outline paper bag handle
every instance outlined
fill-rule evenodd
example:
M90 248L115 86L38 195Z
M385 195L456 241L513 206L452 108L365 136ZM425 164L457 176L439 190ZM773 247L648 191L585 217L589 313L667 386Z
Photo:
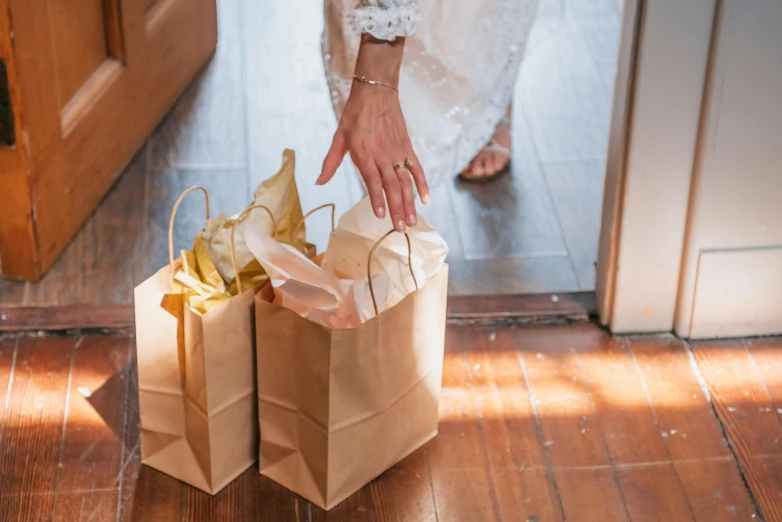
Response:
M381 243L392 234L396 232L395 230L390 230L376 242L370 251L367 263L367 271L369 288L376 317L379 313L372 280L371 265L372 256ZM412 249L409 234L405 232L404 234L406 238L408 247L408 265L417 291L419 288L418 283L415 276L412 265Z
M277 225L276 220L271 210L267 207L263 205L253 205L248 207L238 215L233 224L231 229L230 248L231 259L232 267L237 285L237 295L241 295L243 292L241 280L236 262L235 249L235 234L238 223L252 210L259 208L265 210L268 214L272 222L272 236L274 235Z
M317 207L311 210L304 215L301 220L297 225L292 235L295 238L298 233L303 226L306 219L316 212L325 208L331 207L331 230L334 231L335 229L335 219L336 205L332 203L328 203Z
M177 213L178 207L184 198L191 192L198 190L202 191L205 197L206 220L208 221L210 217L209 204L209 198L207 190L202 186L195 185L189 188L180 195L173 206L169 221L168 234L168 242L169 264L171 272L174 273L174 258L173 231L176 213Z

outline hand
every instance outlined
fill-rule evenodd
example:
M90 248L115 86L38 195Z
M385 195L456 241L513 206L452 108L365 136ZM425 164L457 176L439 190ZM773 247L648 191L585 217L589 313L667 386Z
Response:
M415 226L417 219L413 186L413 179L424 204L428 204L430 199L429 191L423 170L412 147L396 90L383 86L354 82L331 147L324 161L322 172L317 182L320 185L327 183L334 175L348 151L366 184L375 214L379 219L386 216L386 203L396 230L402 232L409 226ZM393 85L397 85L399 64L401 64L401 47L397 43L381 42L363 39L356 70L372 70L365 73L367 77ZM408 156L412 161L411 169L402 168L394 169L395 164L403 162ZM382 71L386 71L386 77L382 76Z

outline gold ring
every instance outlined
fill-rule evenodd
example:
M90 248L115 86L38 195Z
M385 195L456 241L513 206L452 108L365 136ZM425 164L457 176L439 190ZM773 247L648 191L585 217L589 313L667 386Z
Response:
M409 170L412 166L413 164L411 158L407 157L401 162L397 163L392 166L395 171L401 168L405 168Z

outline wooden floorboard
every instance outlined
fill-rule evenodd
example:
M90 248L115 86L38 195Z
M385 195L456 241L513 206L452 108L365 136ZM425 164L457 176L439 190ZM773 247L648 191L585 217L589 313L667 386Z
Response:
M593 325L482 327L448 327L439 436L328 513L261 476L254 465L216 496L209 496L139 462L138 396L133 340L127 336L0 338L0 520L243 521L513 521L695 520L699 521L778 520L781 459L779 451L782 338L694 343L689 357L687 344L670 336L612 338Z
M466 364L471 383L471 395L475 405L477 420L482 432L492 486L500 520L563 520L563 512L555 481L549 469L541 434L538 429L518 352L509 331L493 332L489 329L464 328L459 331L465 351Z
M761 517L765 520L782 520L782 425L766 384L749 350L743 341L693 342L692 351L709 389L715 410L721 421L732 451L738 460L745 480L749 487Z
M269 479L260 475L257 468L253 466L239 478L243 483L243 499L240 508L243 515L242 520L262 521L269 520L289 520L293 522L308 522L314 518L315 508L307 501L291 493Z
M7 399L11 390L10 386L12 382L19 338L8 338L6 339L0 339L0 443L2 443L3 429Z
M370 485L370 491L376 514L367 518L401 522L412 520L427 522L437 522L437 517L428 462L428 448L422 448L382 475ZM325 519L322 512L315 510L319 516L313 515L313 520Z
M136 522L142 522L148 520L158 520L162 522L180 522L183 508L184 490L186 486L151 468L142 465L138 474L135 491L130 510L130 519Z
M89 402L88 396L116 373L122 374L128 362L130 339L124 338L104 339L97 337L81 338L73 351L73 369L70 377L68 406L62 432L61 447L56 466L56 482L52 519L67 522L75 520L115 520L119 503L119 486L121 481L123 453L117 450L124 431L126 415L124 406L125 386L121 379L112 391L94 398L98 401Z
M66 418L71 391L70 386L73 348L79 339L69 338L56 339L21 339L18 345L14 372L11 382L11 393L6 400L8 405L4 414L0 434L2 445L0 462L0 520L26 522L52 520L55 512L61 461L60 457L63 447L63 424Z
M429 446L429 459L436 506L439 520L497 520L498 508L491 482L488 459L485 451L483 430L476 420L476 411L462 338L458 330L449 329L446 336L446 353L444 363L440 413L443 419L438 436Z
M605 520L629 520L627 509L599 424L592 399L579 370L578 357L569 341L578 334L570 327L534 327L515 331L515 340L521 352L526 374L540 424L546 450L550 459L566 519ZM594 335L593 330L585 330L590 335ZM565 335L553 335L556 330Z
M658 338L634 338L627 343L626 351L633 357L637 373L640 377L654 413L657 427L665 444L696 520L746 520L757 514L750 496L744 485L740 471L723 434L722 427L692 367L686 349L685 343L670 336Z
M649 521L662 520L692 519L689 503L664 441L665 437L659 429L641 380L636 372L632 357L625 353L622 341L612 339L603 331L586 334L587 328L573 327L573 340L568 343L577 355L581 378L585 382L595 409L595 424L600 431L614 469L631 520Z
M126 522L131 521L133 501L136 492L137 480L141 467L140 428L139 415L138 382L135 344L131 341L128 364L122 372L117 374L122 376L122 383L125 389L124 400L124 408L125 414L122 440L121 444L122 452L122 472L119 485L119 505L117 522Z

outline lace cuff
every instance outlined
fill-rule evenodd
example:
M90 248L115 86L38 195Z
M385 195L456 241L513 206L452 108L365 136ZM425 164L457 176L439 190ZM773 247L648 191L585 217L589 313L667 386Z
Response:
M353 11L352 18L353 25L361 32L369 34L378 39L392 41L397 37L408 37L414 34L421 19L421 14L416 0L362 0L358 8Z

